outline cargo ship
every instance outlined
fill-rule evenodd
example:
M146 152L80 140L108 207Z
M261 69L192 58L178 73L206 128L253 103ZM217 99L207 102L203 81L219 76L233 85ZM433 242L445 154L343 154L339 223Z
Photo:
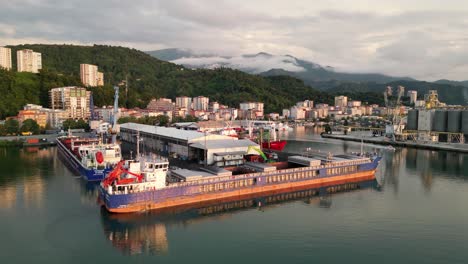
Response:
M104 179L106 174L110 172L118 162L122 160L120 146L117 144L104 144L97 138L84 138L70 135L57 138L56 142L59 150L71 167L82 175L85 180L90 181L100 181Z
M375 173L381 157L375 156L360 156L343 154L334 156L328 155L314 157L290 156L287 161L271 163L247 163L241 166L224 168L212 167L207 167L202 171L195 171L183 169L169 170L169 162L161 158L141 158L137 160L128 160L119 162L115 168L101 183L99 187L99 200L108 211L114 213L129 213L183 206L187 206L200 203L275 191L296 190L356 182L375 179Z

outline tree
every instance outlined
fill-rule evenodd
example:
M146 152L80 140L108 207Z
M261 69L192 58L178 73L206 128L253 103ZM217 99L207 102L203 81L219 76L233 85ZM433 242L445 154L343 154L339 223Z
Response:
M25 119L27 120L23 121L20 131L23 132L30 132L34 134L39 134L40 132L40 128L38 124L35 120L31 119Z
M81 119L77 120L73 119L68 119L63 122L62 126L64 130L73 129L83 129L87 131L89 131L90 128L88 123L85 120Z
M17 135L19 131L19 122L15 119L9 119L5 121L5 125L4 125L6 133L6 134L13 135Z

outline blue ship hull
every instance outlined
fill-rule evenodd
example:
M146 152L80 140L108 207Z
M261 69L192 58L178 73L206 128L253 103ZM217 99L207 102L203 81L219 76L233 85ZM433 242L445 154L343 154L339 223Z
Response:
M75 156L71 153L69 149L65 146L58 140L57 139L57 144L58 148L62 154L67 163L71 166L71 168L77 172L87 181L99 181L103 180L108 173L113 169L112 167L108 167L103 169L92 169L84 167Z
M116 209L118 210L146 203L153 203L155 204L164 202L168 200L186 197L201 195L200 188L201 185L188 185L136 193L118 194L109 195L100 184L99 189L99 195L100 199L104 204L108 210ZM254 186L237 188L229 188L224 190L216 191L221 197L223 193L254 187L269 186L278 184L303 182L309 180L326 178L330 178L338 176L346 176L346 174L339 173L331 174L326 170L332 168L338 169L347 166L339 166L335 167L332 167L320 169L315 176L306 177L304 178L287 180L282 182L268 182L267 177L292 174L295 173L278 171L276 173L265 175L259 175L262 173L257 173L249 178L254 179ZM371 162L358 165L357 170L352 173L371 172L376 170L381 159L381 157L377 157ZM238 180L234 177L223 182L216 182L219 183L227 183ZM312 169L309 171L317 171Z

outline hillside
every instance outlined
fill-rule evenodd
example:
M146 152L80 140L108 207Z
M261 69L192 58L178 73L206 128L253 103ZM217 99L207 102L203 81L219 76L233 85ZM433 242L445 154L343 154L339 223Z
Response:
M6 93L13 92L11 100L2 97L3 104L0 113L1 118L10 115L14 115L26 103L39 103L48 106L48 92L50 88L66 85L81 85L79 78L79 63L90 63L98 65L100 70L104 72L106 86L99 88L92 88L95 105L113 104L113 92L112 85L119 83L128 76L129 86L128 99L121 88L120 101L121 106L132 107L145 107L150 99L156 97L168 97L173 99L181 95L194 96L203 95L227 105L236 106L243 101L257 100L265 102L265 111L279 111L283 108L292 106L296 101L312 98L330 103L333 97L305 85L302 81L288 76L261 77L230 69L207 70L203 69L193 70L154 58L143 52L133 49L118 47L103 46L41 45L29 45L11 46L14 55L17 49L29 48L42 53L44 71L39 74L20 73L0 71L0 89Z

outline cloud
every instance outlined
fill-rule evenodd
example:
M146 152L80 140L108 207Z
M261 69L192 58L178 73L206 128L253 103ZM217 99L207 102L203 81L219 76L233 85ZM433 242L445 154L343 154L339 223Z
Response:
M259 54L255 56L247 56L221 57L217 56L207 57L197 57L183 58L172 61L177 64L188 65L195 67L213 68L226 67L247 71L258 74L272 69L283 69L288 71L297 72L305 71L305 69L298 64L295 58L287 56L273 56L266 54Z
M321 64L334 66L338 70L352 72L379 72L392 75L401 75L430 80L438 78L466 79L468 37L466 32L467 24L468 1L449 0L442 6L438 0L386 0L382 1L360 0L345 0L341 1L321 0L312 1L300 0L286 2L278 0L258 0L246 2L231 0L210 1L206 0L137 0L133 1L93 0L17 0L3 1L0 11L0 45L28 42L89 44L120 44L144 50L178 47L192 49L200 52L234 56L230 64L258 68L257 61L244 59L238 55L265 52L276 54L289 54ZM277 61L270 61L271 65L283 65ZM295 69L293 63L286 63L288 67Z

